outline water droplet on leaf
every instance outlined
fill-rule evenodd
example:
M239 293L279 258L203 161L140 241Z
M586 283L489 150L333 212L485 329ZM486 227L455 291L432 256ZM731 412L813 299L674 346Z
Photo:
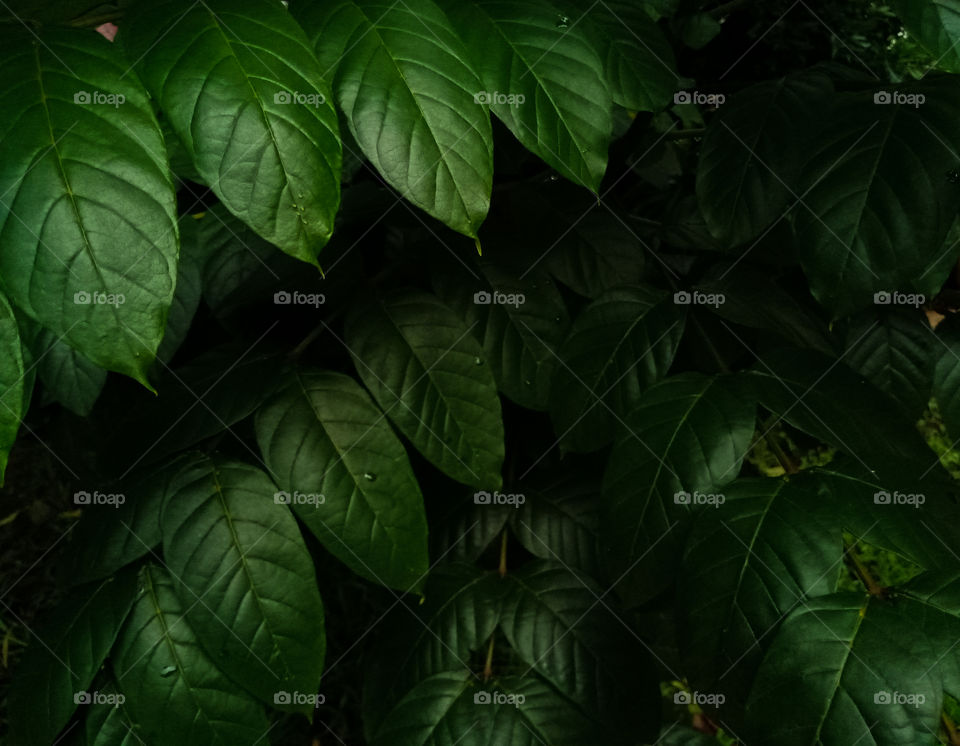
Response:
M364 473L364 478L369 481L374 481L377 479L377 475L372 473Z
M176 666L171 665L164 668L161 672L161 676L165 678L175 673L177 670Z

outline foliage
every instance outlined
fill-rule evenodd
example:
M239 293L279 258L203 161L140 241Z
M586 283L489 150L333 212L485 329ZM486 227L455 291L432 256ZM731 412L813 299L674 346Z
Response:
M7 740L17 746L90 746L339 743L399 746L507 744L776 744L780 746L960 743L960 559L959 555L960 331L955 270L960 254L960 2L935 0L831 4L510 0L182 0L106 3L51 0L7 6L0 27L0 474L24 452L39 421L70 481L79 518L57 552L66 567L40 625L27 624L4 602L2 660L19 659L7 702ZM115 42L93 31L103 21L118 22Z

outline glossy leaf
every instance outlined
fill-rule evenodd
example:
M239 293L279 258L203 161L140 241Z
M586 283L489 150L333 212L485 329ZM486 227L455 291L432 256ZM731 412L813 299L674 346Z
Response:
M337 102L357 143L371 163L405 198L459 232L474 237L489 208L493 168L493 144L488 109L473 98L483 87L467 58L467 51L442 11L430 0L412 0L400 4L377 0L342 0L332 3L316 3L293 7L315 46L325 74L332 81Z
M645 286L611 289L589 304L575 320L559 354L561 363L551 394L551 416L561 444L570 451L596 451L614 438L622 427L623 419L633 407L644 390L664 376L671 365L684 328L685 314L669 295Z
M276 700L277 692L315 693L324 659L323 606L317 589L313 564L290 509L275 498L276 486L257 468L234 462L216 462L206 457L198 457L187 464L172 478L161 514L164 558L176 582L174 588L185 609L185 617L206 651L223 671L262 701L286 709L309 712L313 706Z
M259 410L256 419L257 439L267 465L281 488L289 494L292 509L325 545L331 553L364 578L404 591L420 586L427 572L427 525L422 496L405 451L382 414L365 391L353 379L338 373L316 370L299 370L292 377L292 382ZM300 502L300 495L313 502Z
M611 135L611 99L604 76L603 62L582 29L563 22L564 16L543 0L506 1L502 0L444 0L440 3L464 42L488 96L490 108L524 146L565 177L596 192L606 169L608 143Z
M0 158L5 164L0 191L0 276L4 290L14 304L101 367L121 372L143 382L161 339L174 290L178 239L173 190L160 130L146 94L118 50L99 35L76 29L46 29L40 40L19 25L6 24L2 36L4 76L0 88L6 112L0 130Z
M895 0L893 7L909 34L928 50L933 57L938 68L954 72L960 72L960 51L956 48L960 40L960 5L954 0Z
M198 5L187 0L168 0L136 7L124 18L123 45L129 57L190 155L200 175L229 210L266 239L297 259L316 264L318 251L330 238L338 205L341 150L336 117L320 67L304 33L281 4L268 0L212 1Z
M755 403L741 395L730 380L689 373L668 378L645 392L627 422L628 428L614 446L602 482L601 544L610 575L618 581L618 592L631 603L645 601L664 589L672 580L671 568L676 568L688 517L693 510L712 510L717 498L707 503L708 497L722 492L722 487L736 479L751 444L755 425Z
M488 490L500 488L504 452L502 415L495 384L485 354L471 335L472 329L434 296L414 291L399 291L358 307L347 320L345 341L360 376L386 415L428 460L453 479Z

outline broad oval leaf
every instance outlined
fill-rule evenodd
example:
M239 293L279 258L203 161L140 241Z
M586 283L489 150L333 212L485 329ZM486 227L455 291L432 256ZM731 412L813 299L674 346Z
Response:
M146 94L117 49L99 35L85 30L47 28L40 37L6 23L2 32L3 77L0 92L6 111L0 128L0 159L5 165L0 190L0 281L14 304L101 367L124 373L144 383L163 333L166 315L173 297L176 272L178 235L173 188L160 130Z
M487 108L474 98L483 86L467 59L466 50L442 11L430 0L410 0L401 4L379 0L342 0L329 3L294 5L294 9L313 42L353 136L368 159L392 186L411 202L459 232L475 238L489 207L493 168L492 132Z
M196 599L186 603L180 600L174 590L176 582L166 570L149 564L140 573L140 595L123 628L111 657L118 688L125 697L125 708L137 725L140 738L133 743L209 744L219 746L254 743L268 731L269 724L260 705L226 676L219 666L227 660L222 657L216 664L202 647L184 613Z
M718 500L708 503L698 495L716 495L715 491L736 479L751 444L755 425L755 402L746 398L726 379L687 373L666 379L645 392L626 422L628 426L611 453L603 479L601 510L601 541L609 573L618 580L618 593L632 604L650 599L672 582L671 568L677 567L688 516L695 509L711 510Z
M404 591L420 586L428 570L427 523L421 492L405 451L382 414L367 394L351 377L329 371L299 370L293 374L291 383L258 411L256 418L257 439L266 464L299 517L336 557L364 578Z
M503 0L442 0L441 5L465 42L473 64L487 90L482 92L491 109L524 146L565 177L596 192L606 170L607 150L612 130L611 99L604 75L603 63L584 31L564 19L564 15L542 0L507 2Z
M200 175L226 206L256 232L296 258L316 265L318 252L330 238L339 201L341 150L337 121L326 84L306 36L280 3L264 0L213 0L199 4L184 0L164 0L146 5L135 5L125 17L121 38L128 55L189 153Z
M672 363L684 329L685 314L666 293L644 286L611 289L585 308L574 321L570 332L559 353L561 363L551 393L551 416L561 444L570 451L596 451L614 438L625 417L645 389L664 376Z
M933 360L932 391L952 443L960 434L960 330L955 323L948 319L937 328L932 353Z
M313 706L275 699L279 692L315 693L319 681L325 652L323 607L316 584L313 564L290 508L275 498L277 488L261 470L236 462L216 462L207 457L196 457L171 478L161 516L164 558L176 582L175 591L186 610L185 617L208 654L225 673L261 700L282 709L309 712Z
M69 592L54 609L48 622L39 629L32 643L22 657L17 677L17 685L10 690L9 710L11 742L25 746L47 746L57 740L56 736L67 723L84 694L88 694L91 683L109 653L136 598L136 570L128 569L94 584L79 587Z
M906 30L927 49L934 58L936 68L956 73L960 71L960 51L957 47L960 42L960 4L955 0L894 0L894 10L901 19Z
M655 673L642 644L621 621L609 602L602 600L601 592L593 581L554 562L536 560L507 575L506 580L512 585L504 604L501 626L512 647L523 660L598 723L598 742L620 744L635 743L638 736L652 738L658 727Z
M832 93L832 85L826 76L809 74L787 77L754 85L730 97L711 121L704 138L697 172L696 191L703 214L712 234L727 246L735 246L753 240L784 215L801 194L799 180L804 163L804 155L799 143L808 138L818 116L817 108L826 94Z
M501 408L494 380L482 349L471 335L472 328L459 319L454 312L433 296L417 291L398 291L357 307L346 321L346 343L361 378L387 416L429 461L455 480L487 490L501 487L501 470L504 454L504 435Z
M103 698L89 707L82 727L86 746L142 746L142 741L137 734L139 730L123 702L115 695L121 694L112 676L108 676L107 683L97 689Z
M956 258L956 246L943 246L956 215L957 191L944 174L944 163L955 159L959 143L954 135L955 123L960 117L960 94L952 80L933 79L897 90L848 95L829 112L831 125L817 140L817 146L809 156L805 172L802 211L797 214L796 227L802 262L813 296L838 317L869 307L889 296L906 298L898 302L919 305L925 301L910 296L933 297L939 290ZM893 94L925 98L925 103L910 105L891 102Z

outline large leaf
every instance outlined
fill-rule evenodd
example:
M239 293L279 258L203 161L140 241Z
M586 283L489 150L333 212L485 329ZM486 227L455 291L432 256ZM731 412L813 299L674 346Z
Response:
M676 568L687 517L698 505L710 511L717 500L709 503L698 494L714 495L718 489L736 479L751 442L755 424L755 403L741 396L728 379L688 373L666 379L646 392L628 419L628 426L613 448L604 477L602 491L601 544L611 576L618 580L617 592L630 602L645 601L672 583L671 568Z
M67 723L79 703L75 696L87 694L91 683L107 656L136 597L136 570L126 570L95 584L79 587L69 592L56 607L47 623L39 629L20 662L16 686L10 688L9 714L11 742L25 746L47 746L55 741L58 733Z
M87 746L142 746L142 741L137 734L137 729L125 705L116 695L120 693L111 675L106 684L98 689L103 698L89 707L83 726Z
M464 563L439 564L431 574L424 592L424 603L418 606L404 604L391 611L382 623L391 633L382 637L370 656L364 679L364 724L369 733L375 732L392 706L419 682L443 671L457 671L462 676L469 675L472 655L482 650L499 622L505 583L499 576Z
M420 682L388 714L385 722L372 740L373 746L487 746L491 744L573 746L588 743L597 736L597 725L581 715L556 691L537 678L512 676L499 678L485 685L473 684L463 673L438 673Z
M955 159L959 143L953 133L960 113L960 94L952 80L934 79L897 90L848 96L829 113L831 125L808 156L803 195L804 209L797 214L796 222L801 258L813 295L837 317L868 307L878 293L905 293L929 297L936 295L956 258L956 248L943 245L956 214L956 189L944 175L944 163ZM910 105L896 103L874 104L873 96L925 96L925 103Z
M2 485L10 451L15 443L21 420L25 416L29 403L29 391L24 383L27 373L17 320L12 309L4 296L0 293L0 485Z
M911 419L900 415L896 403L837 359L807 350L780 349L764 354L745 378L762 405L796 427L831 445L848 453L877 478L893 485L919 478L936 459L916 432Z
M536 269L524 271L507 260L492 261L488 258L478 262L479 273L452 270L436 273L434 284L440 297L463 317L473 330L473 334L481 343L499 389L508 397L522 406L537 410L545 410L558 361L556 355L570 322L564 300L548 275Z
M222 657L215 664L201 646L185 616L189 603L182 602L174 591L175 581L165 570L149 564L140 573L141 594L119 637L111 658L118 687L124 695L126 710L138 725L139 744L143 741L153 744L210 744L214 746L232 746L257 743L270 728L261 706L223 674L218 666L228 661Z
M291 495L291 507L332 553L364 578L404 591L421 585L428 567L427 526L422 496L405 451L383 415L363 389L353 379L339 373L315 370L299 370L293 375L292 382L256 413L257 438L267 465L280 487Z
M536 560L505 577L513 585L504 605L501 626L512 647L530 666L580 707L584 713L598 721L596 740L605 743L635 743L637 735L651 737L657 730L656 687L653 665L647 660L643 644L620 619L594 583L554 562Z
M781 218L800 195L799 177L805 161L805 154L798 142L808 137L815 124L819 103L832 89L829 79L821 75L804 75L782 78L753 85L730 97L711 121L704 138L697 173L696 191L703 214L713 235L727 246L736 246L756 238L775 221Z
M895 308L886 313L862 315L852 320L846 334L846 351L844 359L846 364L863 375L876 387L898 402L902 411L910 418L920 418L931 396L933 364L934 358L942 348L937 342L925 314L920 310Z
M481 79L490 108L523 145L568 179L597 191L606 168L608 143L611 135L611 99L604 76L603 63L581 27L563 21L564 16L543 0L522 0L518 3L499 0L443 0L441 4L466 44L471 60Z
M124 18L122 41L137 70L191 156L200 175L231 212L291 256L316 264L318 251L329 240L338 203L341 150L336 117L320 67L304 33L281 4L267 0L213 0L199 4L184 0L168 0L137 6Z
M620 0L606 0L587 7L586 22L590 27L591 35L603 57L605 74L614 102L633 111L660 111L669 104L682 78L677 74L673 52L664 35L643 6Z
M410 201L459 232L474 237L489 208L493 166L493 144L488 109L473 99L483 86L467 60L467 52L445 15L431 0L410 0L401 4L382 0L340 0L336 2L305 4L298 16L314 43L326 76L331 78L338 104L361 150L386 180Z
M79 416L88 416L99 396L107 379L107 371L97 366L78 351L64 342L60 336L32 321L29 317L20 318L20 327L24 342L31 351L37 373L48 397L61 404Z
M0 159L5 165L0 190L0 279L12 302L101 367L127 374L146 384L146 374L160 342L174 290L178 239L173 189L160 130L147 97L118 50L98 34L79 30L47 29L40 40L19 25L2 28L2 59L5 72L0 91L6 113L0 126Z
M322 603L316 585L313 564L290 509L275 499L276 487L262 471L248 465L199 457L188 463L172 478L161 516L164 557L176 581L175 590L186 610L185 616L200 642L221 669L261 700L273 705L279 692L314 694L319 681L325 650ZM282 706L286 709L310 712L313 706L294 702Z
M956 667L956 649L943 658L944 644L917 632L917 623L928 615L920 602L906 599L887 600L855 593L840 593L807 601L784 621L764 659L748 703L748 738L790 746L807 746L814 743L856 743L881 746L933 743L938 729L942 702L941 667ZM950 632L955 636L959 628L954 624Z
M726 501L716 509L703 511L697 516L686 546L679 576L677 597L680 609L678 635L695 689L706 692L723 692L729 706L743 703L763 651L772 639L772 632L785 615L808 597L832 593L843 566L840 520L829 521L823 513L821 499L811 481L764 479L739 480L724 491Z
M952 319L942 323L937 329L931 352L933 362L932 385L932 394L935 398L952 443L960 436L960 329Z
M624 417L633 407L643 391L666 374L672 362L684 328L685 317L681 306L677 306L667 294L645 286L614 288L601 295L576 318L559 354L561 362L551 393L551 415L561 444L571 451L593 451L602 447L614 438Z
M414 291L398 291L358 307L346 322L346 343L360 376L380 406L398 428L428 460L454 479L487 490L500 488L504 451L502 414L495 383L483 351L471 335L472 329L434 296Z
M894 8L910 35L920 42L933 55L935 67L953 72L960 72L960 7L960 3L955 0L894 0Z

